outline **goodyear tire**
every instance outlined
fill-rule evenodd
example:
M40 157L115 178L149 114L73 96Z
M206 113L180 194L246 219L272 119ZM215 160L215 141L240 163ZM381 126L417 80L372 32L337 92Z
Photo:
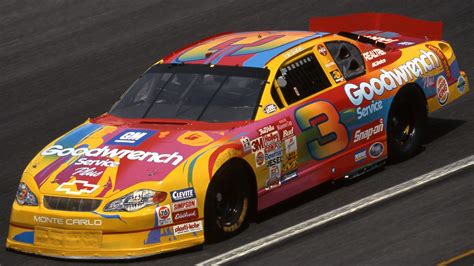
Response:
M251 208L251 191L250 186L244 177L238 175L238 172L229 168L224 168L217 172L211 182L207 191L205 206L205 232L206 242L215 242L233 236L248 224L248 218Z
M387 126L388 157L391 162L397 162L402 161L414 156L421 147L426 128L427 114L427 110L425 100L417 89L417 88L411 86L403 88L396 96L391 106Z

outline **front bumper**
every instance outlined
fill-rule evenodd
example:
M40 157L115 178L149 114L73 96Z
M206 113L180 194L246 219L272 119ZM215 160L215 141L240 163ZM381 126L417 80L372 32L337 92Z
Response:
M142 257L182 249L204 243L203 223L201 219L163 226L157 226L155 208L151 207L136 213L126 213L120 216L116 215L108 215L93 213L54 211L39 207L20 206L14 202L10 222L9 232L6 244L7 248L22 252L53 257L83 259L118 259ZM184 226L188 223L200 227L192 232L175 234L174 226Z

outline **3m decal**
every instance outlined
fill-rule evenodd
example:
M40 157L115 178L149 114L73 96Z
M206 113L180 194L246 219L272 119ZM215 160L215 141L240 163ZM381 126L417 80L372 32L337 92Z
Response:
M307 144L308 149L314 160L321 160L337 153L345 149L349 142L347 130L345 126L341 124L339 114L333 105L325 101L316 101L298 108L295 112L296 121L303 134L311 136Z

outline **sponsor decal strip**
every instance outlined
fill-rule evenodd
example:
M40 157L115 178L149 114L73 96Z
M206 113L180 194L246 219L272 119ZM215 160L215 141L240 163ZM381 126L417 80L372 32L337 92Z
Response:
M275 244L289 239L337 219L354 213L355 212L414 189L439 179L444 178L448 178L455 175L450 174L473 165L474 165L474 155L471 156L425 174L367 197L334 210L285 229L273 234L255 241L232 250L197 264L198 265L214 265L227 263Z

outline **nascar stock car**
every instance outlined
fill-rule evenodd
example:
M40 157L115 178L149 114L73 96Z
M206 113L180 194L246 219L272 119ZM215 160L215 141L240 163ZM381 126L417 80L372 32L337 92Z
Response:
M81 258L126 258L139 257L199 245L205 241L216 241L238 233L255 213L326 181L358 176L383 165L386 160L400 161L413 156L421 144L428 114L448 104L469 91L468 77L459 68L454 52L448 43L441 40L441 23L418 20L397 15L376 13L311 19L310 31L279 31L224 33L199 41L173 53L150 67L125 93L107 113L85 122L46 146L27 166L21 179L11 213L7 247L18 251L56 257Z

